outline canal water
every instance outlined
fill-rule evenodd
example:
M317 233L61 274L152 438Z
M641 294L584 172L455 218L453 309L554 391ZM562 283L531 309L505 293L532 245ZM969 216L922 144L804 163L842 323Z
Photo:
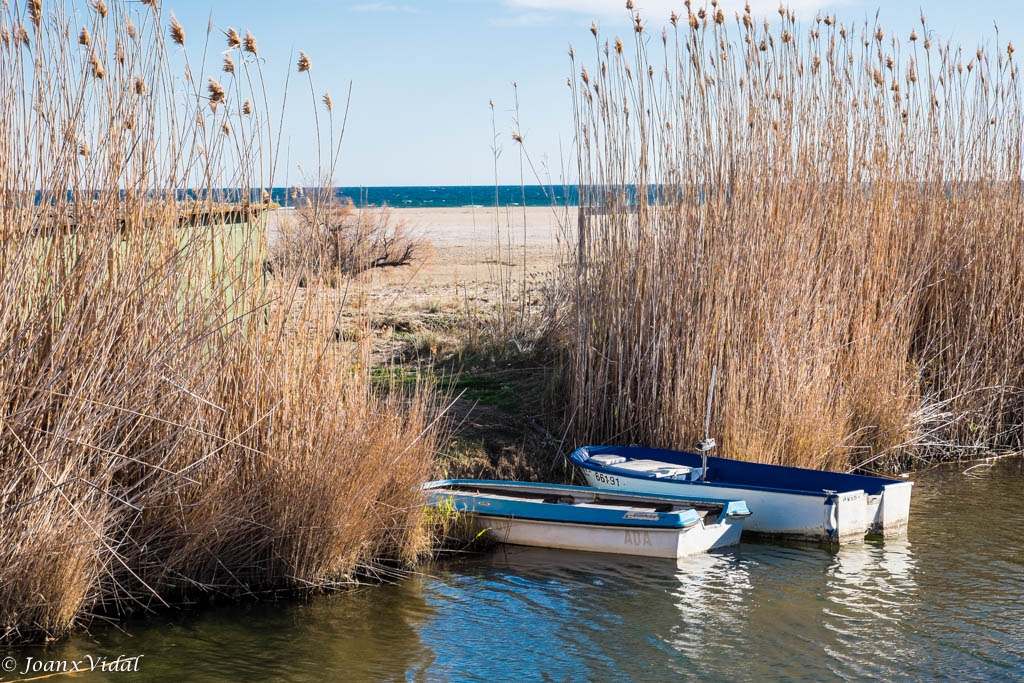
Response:
M850 545L835 553L816 546L744 543L734 549L675 562L511 547L429 566L400 584L369 587L303 602L265 602L154 617L113 628L103 627L59 645L13 651L20 673L29 661L78 661L83 669L99 659L141 655L134 672L77 674L75 680L161 681L506 680L699 680L703 681L992 679L1024 681L1024 469L1019 457L964 471L967 466L937 468L917 475L909 533L905 539Z

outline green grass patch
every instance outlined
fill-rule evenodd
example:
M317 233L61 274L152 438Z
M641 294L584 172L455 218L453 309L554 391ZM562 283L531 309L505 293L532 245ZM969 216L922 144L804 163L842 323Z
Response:
M442 388L447 390L454 396L461 395L463 399L469 401L506 410L518 407L523 403L523 387L505 372L482 374L477 374L470 372L463 372L456 375L443 378L439 383Z

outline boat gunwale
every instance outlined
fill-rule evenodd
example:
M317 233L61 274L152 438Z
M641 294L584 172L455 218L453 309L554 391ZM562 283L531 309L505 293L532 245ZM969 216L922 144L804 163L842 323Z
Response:
M713 522L708 522L700 517L688 519L677 524L659 524L652 520L628 520L632 524L613 523L579 520L562 520L540 517L533 517L522 515L501 515L486 511L473 510L466 512L480 518L490 518L499 520L526 521L569 526L585 526L634 531L642 530L647 531L666 531L671 532L688 531L699 527L707 529L719 524L725 524L725 520L717 520ZM660 513L671 515L679 519L678 513ZM644 524L638 522L649 522Z
M448 486L457 486L461 485L502 488L511 488L518 486L538 489L542 488L561 489L570 492L585 493L604 496L620 496L624 498L675 501L682 503L692 503L696 505L707 505L727 507L729 503L744 502L740 499L684 495L667 493L652 494L640 491L605 489L582 485L556 484L537 482L527 482L496 480L460 479L443 479L429 482L422 485L423 490L431 490Z
M836 492L818 491L795 489L768 487L739 483L724 483L706 480L702 481L696 480L677 479L670 477L657 477L652 474L640 472L633 473L599 465L589 465L575 461L577 466L597 472L626 479L634 479L646 481L656 481L671 484L678 484L747 490L825 498ZM858 490L844 491L837 493L850 493Z
M690 528L704 521L701 515L692 507L664 512L650 511L657 518L627 517L631 510L611 508L580 508L577 504L559 503L546 503L540 500L523 501L485 493L481 494L442 488L432 489L433 495L441 499L452 499L454 507L464 513L509 520L529 520L538 522L566 524L610 528L681 530ZM492 509L488 506L479 505L481 501L492 501L501 504L503 508ZM716 518L721 519L724 515L724 511ZM540 511L551 513L541 515Z

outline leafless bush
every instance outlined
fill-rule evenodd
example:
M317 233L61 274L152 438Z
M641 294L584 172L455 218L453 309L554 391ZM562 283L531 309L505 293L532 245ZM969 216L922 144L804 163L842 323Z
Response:
M412 235L405 224L395 220L388 207L357 209L350 201L318 196L300 204L291 220L286 222L271 248L273 270L285 273L299 273L317 276L332 273L352 275L374 268L398 267L410 264L423 255L426 245L422 239Z

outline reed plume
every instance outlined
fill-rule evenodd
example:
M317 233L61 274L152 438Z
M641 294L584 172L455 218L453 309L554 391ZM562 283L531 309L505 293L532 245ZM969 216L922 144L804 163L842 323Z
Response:
M208 80L208 90L209 100L211 104L215 105L224 101L226 96L224 89L218 81L217 81L211 77Z
M101 79L105 77L106 72L103 64L96 53L94 51L90 57L90 66L93 77L97 79Z
M259 54L258 53L257 43L255 38L248 29L247 31L246 29L243 48L245 52L255 55Z
M185 39L185 33L183 28L176 18L172 11L170 18L169 34L173 42L179 45L184 45Z
M27 8L30 20L37 29L40 27L42 20L42 0L27 0Z

